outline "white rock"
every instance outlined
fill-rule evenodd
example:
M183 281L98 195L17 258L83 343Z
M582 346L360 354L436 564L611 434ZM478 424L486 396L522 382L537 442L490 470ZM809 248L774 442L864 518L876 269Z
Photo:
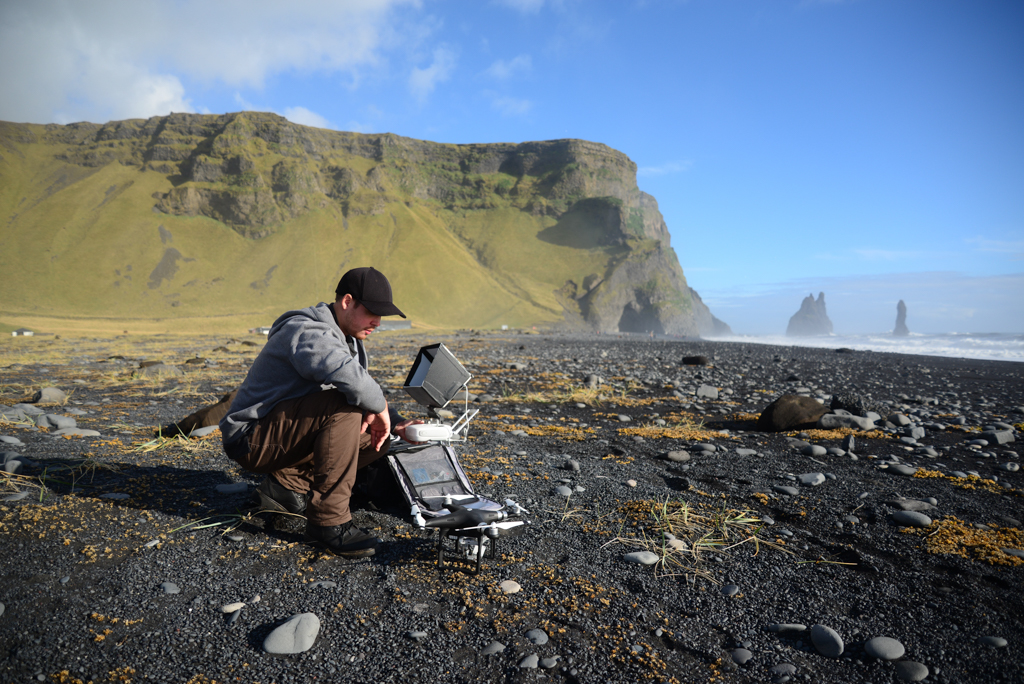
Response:
M263 643L264 650L268 653L280 655L288 655L304 652L310 649L315 641L320 629L320 620L314 613L302 613L294 615L268 634Z

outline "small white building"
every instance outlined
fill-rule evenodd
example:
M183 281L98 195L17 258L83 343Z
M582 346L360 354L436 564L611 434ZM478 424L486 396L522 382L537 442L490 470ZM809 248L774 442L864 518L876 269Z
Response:
M20 328L10 333L14 336L33 336L34 332L26 328Z

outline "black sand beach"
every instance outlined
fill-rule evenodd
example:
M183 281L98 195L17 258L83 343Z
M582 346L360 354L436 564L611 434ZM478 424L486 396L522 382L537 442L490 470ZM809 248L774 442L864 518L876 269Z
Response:
M154 430L214 401L240 382L259 347L223 337L20 338L0 344L0 404L10 408L52 385L67 395L37 408L100 436L56 435L19 419L0 422L9 474L0 483L0 682L18 682L513 682L1018 682L1024 680L1024 473L1018 471L1018 442L994 443L1024 430L1024 364L746 344L466 331L448 335L381 333L368 342L372 371L407 417L423 413L400 388L419 346L443 341L474 375L471 393L485 396L467 442L456 449L479 494L524 505L530 524L503 538L479 575L434 566L434 537L410 526L408 510L388 509L388 500L362 501L355 519L385 540L373 558L339 559L302 543L302 520L245 514L257 477L241 472L222 452L218 432L197 440L154 438ZM881 415L877 430L755 432L755 415L784 393L816 397L828 407L836 395ZM313 648L286 658L265 653L263 639L287 618L302 613L316 614L321 626ZM625 554L645 550L657 555L653 566L628 562ZM163 361L171 371L139 369L142 361ZM683 357L705 355L710 365L682 365ZM245 492L220 493L218 485L245 484Z

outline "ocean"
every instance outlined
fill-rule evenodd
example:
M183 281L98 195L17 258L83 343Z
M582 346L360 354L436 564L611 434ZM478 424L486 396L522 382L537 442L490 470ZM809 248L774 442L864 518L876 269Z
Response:
M714 340L776 345L827 348L849 348L857 350L961 358L1024 362L1024 333L912 333L906 337L896 337L888 333L845 335L834 335L818 337L756 336L738 335L710 338Z

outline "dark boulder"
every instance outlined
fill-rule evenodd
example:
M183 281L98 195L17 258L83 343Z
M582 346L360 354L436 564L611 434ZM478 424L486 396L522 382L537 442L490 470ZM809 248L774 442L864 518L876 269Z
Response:
M813 398L788 394L781 397L770 404L762 411L756 425L756 430L764 432L781 432L802 429L815 429L818 420L827 413L826 407Z
M875 403L858 394L850 393L837 393L832 396L829 407L832 412L839 410L843 410L848 412L857 416L866 417L869 412L876 413L883 416L886 409L883 405Z
M686 356L682 358L681 365L698 366L710 366L711 362L708 357L701 355L696 355L694 356Z
M791 317L786 332L786 336L809 336L830 335L833 331L833 326L827 314L824 293L820 292L817 301L811 294L804 299L798 312Z

